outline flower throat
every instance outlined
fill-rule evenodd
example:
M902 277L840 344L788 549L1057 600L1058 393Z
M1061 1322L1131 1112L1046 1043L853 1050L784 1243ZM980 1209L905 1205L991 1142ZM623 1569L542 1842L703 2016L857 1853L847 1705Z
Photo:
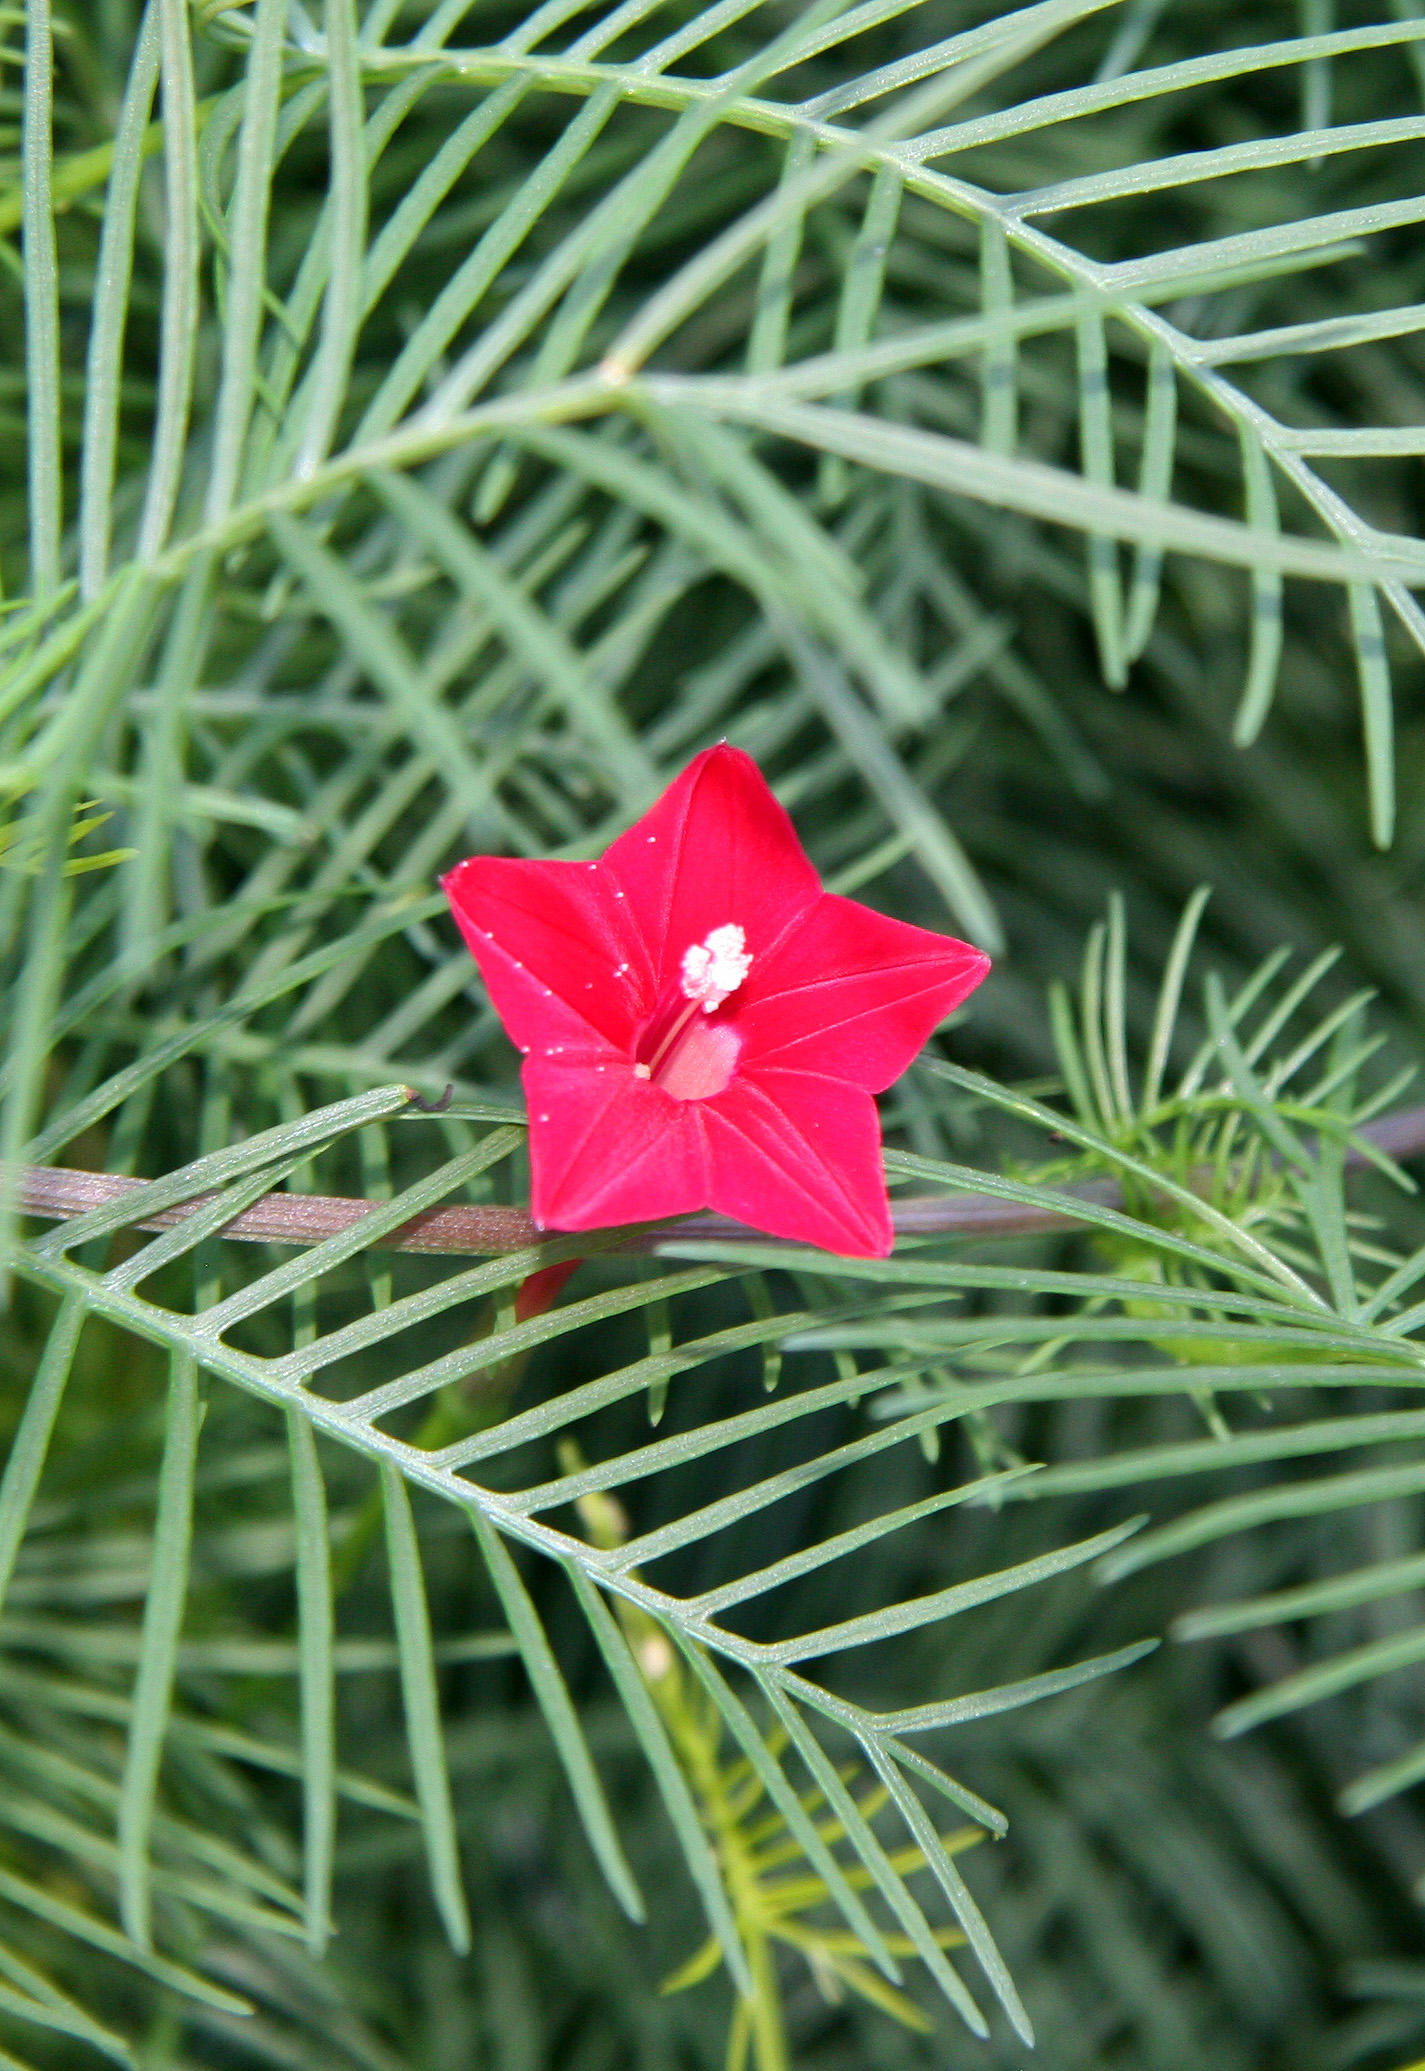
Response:
M713 928L702 942L691 944L683 954L677 983L668 987L636 1041L634 1075L652 1081L677 1100L702 1099L722 1091L731 1078L742 1043L732 1026L707 1019L743 984L753 958L746 950L744 929L733 922Z

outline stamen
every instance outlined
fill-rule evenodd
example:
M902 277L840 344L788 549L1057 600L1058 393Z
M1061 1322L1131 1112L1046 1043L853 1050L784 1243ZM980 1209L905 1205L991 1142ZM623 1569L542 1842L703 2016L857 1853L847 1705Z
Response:
M692 942L684 952L675 986L668 986L655 1011L640 1032L634 1063L635 1079L658 1079L661 1084L670 1060L675 1060L691 1020L698 1021L698 1008L706 1015L713 1013L741 986L753 965L745 932L730 920L718 928L711 928L702 942ZM695 1098L688 1093L677 1093L676 1099Z
M684 953L681 966L681 989L685 997L709 1014L742 985L750 968L752 957L746 950L745 932L740 925L729 923L712 929L703 942L691 945Z

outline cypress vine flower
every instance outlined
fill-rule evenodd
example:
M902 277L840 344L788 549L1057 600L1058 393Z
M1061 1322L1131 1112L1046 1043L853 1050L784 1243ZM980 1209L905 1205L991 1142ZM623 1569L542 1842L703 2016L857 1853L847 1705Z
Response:
M521 1072L529 1109L533 1219L543 1228L577 1231L713 1208L751 1227L847 1255L886 1256L893 1241L874 1098L902 1073L938 1024L982 981L990 962L981 951L825 891L789 820L749 756L723 743L699 755L640 820L591 863L470 857L442 880L453 912L505 1028L526 1058Z

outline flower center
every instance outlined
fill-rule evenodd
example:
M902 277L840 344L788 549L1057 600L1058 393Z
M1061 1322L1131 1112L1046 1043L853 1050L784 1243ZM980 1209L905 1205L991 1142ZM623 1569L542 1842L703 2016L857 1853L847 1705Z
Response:
M746 951L744 931L738 924L730 923L711 930L703 942L690 945L683 955L681 967L681 990L686 998L709 1014L742 985L753 958Z
M752 961L743 929L734 922L713 928L702 942L691 944L683 953L677 985L669 986L637 1039L634 1075L654 1081L675 1099L701 1099L722 1091L732 1077L742 1040L728 1023L710 1023L708 1019L743 984Z

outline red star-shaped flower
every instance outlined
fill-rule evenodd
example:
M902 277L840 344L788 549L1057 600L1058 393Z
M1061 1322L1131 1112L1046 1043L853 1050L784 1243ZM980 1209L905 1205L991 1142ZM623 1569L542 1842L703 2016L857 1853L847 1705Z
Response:
M646 814L593 863L471 857L442 880L456 918L507 1032L525 1055L522 1076L529 1107L533 1218L540 1226L571 1231L667 1217L708 1207L765 1231L848 1255L885 1256L893 1241L874 1098L905 1070L939 1022L979 984L990 966L983 952L824 891L788 817L747 755L724 744L699 755Z

